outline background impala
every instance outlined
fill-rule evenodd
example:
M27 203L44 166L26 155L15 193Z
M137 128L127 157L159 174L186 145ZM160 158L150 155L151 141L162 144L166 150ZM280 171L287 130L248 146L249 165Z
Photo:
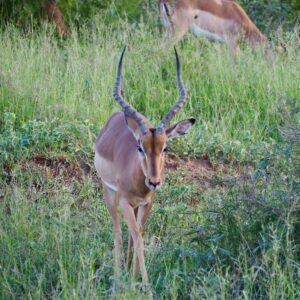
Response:
M262 34L240 5L232 1L224 0L160 0L160 13L163 24L172 43L178 42L189 30L194 34L204 36L211 40L223 42L227 44L233 57L237 56L238 48L238 44L241 39L245 39L251 47L255 47L259 44L266 45L267 41L266 37Z

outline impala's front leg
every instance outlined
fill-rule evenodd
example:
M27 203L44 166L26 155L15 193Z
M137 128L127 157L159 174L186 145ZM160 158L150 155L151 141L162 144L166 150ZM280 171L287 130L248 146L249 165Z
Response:
M120 205L124 218L126 221L131 235L133 240L134 248L134 252L138 254L137 255L139 261L140 269L142 275L142 279L143 287L147 289L148 285L148 277L145 265L144 252L144 244L142 235L139 229L139 228L135 215L133 207L129 204L127 200L121 197L120 201Z
M129 230L128 239L128 243L127 256L126 265L127 271L129 271L131 266L132 259L133 253L132 249L133 247L133 241L132 237L130 233L130 231ZM137 219L138 208L137 206L134 210L134 212Z
M149 215L150 211L152 207L152 202L150 203L145 205L138 208L137 218L137 222L139 229L140 232L143 238L144 235L144 226ZM139 262L136 250L134 253L134 258L133 271L134 279L136 280L138 276L139 266Z
M108 209L111 215L113 222L113 234L114 238L115 258L115 279L118 279L120 274L121 263L122 253L122 234L117 212L117 194L105 186L103 183L104 199L105 201Z

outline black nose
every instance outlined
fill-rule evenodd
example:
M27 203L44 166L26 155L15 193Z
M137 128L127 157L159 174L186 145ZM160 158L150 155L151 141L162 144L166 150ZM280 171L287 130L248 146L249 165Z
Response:
M149 185L153 187L154 188L156 188L160 183L160 181L154 182L153 182L149 180Z

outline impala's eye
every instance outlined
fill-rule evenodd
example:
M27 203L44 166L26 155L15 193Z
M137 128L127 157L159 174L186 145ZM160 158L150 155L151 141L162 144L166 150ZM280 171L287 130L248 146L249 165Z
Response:
M144 152L141 146L138 145L137 148L139 153L144 154Z
M168 151L168 147L165 147L163 150L164 153Z

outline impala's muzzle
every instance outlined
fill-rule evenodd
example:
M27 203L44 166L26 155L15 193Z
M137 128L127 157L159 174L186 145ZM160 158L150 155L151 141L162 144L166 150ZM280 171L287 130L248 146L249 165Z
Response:
M158 178L146 178L145 181L146 186L151 190L156 190L160 188L162 184L162 181Z

